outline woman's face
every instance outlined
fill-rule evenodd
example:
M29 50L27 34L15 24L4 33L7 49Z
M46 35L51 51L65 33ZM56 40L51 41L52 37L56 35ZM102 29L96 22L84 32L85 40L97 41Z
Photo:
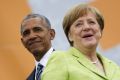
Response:
M93 48L94 47L95 49L100 39L102 34L101 33L100 27L96 19L96 17L93 13L89 12L87 15L80 17L72 24L68 33L69 40L73 42L73 46L77 48L84 48L82 47L87 48Z

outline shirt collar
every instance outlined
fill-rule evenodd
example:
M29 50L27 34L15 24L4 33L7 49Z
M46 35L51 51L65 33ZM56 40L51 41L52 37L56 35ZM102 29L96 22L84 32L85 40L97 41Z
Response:
M36 69L37 67L37 66L39 63L43 65L45 67L50 56L53 50L52 46L47 52L46 54L45 52L45 54L41 59L40 61L37 61L35 60Z

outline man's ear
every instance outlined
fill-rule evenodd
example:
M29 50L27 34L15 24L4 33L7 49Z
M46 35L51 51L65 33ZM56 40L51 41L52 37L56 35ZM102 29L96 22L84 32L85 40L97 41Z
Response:
M55 30L54 29L50 29L50 37L51 35L50 39L53 40L55 36Z

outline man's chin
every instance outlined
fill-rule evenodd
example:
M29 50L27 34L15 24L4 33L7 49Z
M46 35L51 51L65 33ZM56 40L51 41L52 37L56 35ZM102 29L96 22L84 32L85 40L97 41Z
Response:
M33 50L32 53L34 56L40 56L38 55L42 52L40 50L36 49L37 50Z
M44 47L35 47L33 48L29 48L29 50L33 55L34 56L38 56L39 53L39 56L43 54L44 52Z
M41 48L37 47L30 47L28 50L32 53L36 52L37 51L41 51Z

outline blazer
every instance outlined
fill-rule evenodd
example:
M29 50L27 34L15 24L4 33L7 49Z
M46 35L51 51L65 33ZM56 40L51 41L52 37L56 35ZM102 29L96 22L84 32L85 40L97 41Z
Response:
M45 80L120 80L120 67L118 65L104 57L98 54L98 56L101 60L103 64L105 70L105 74L101 71L93 64L92 64L90 60L89 60L78 50L72 47L67 51L57 51L53 52L52 56L51 57L48 62L46 67L42 74L42 78L40 79Z

